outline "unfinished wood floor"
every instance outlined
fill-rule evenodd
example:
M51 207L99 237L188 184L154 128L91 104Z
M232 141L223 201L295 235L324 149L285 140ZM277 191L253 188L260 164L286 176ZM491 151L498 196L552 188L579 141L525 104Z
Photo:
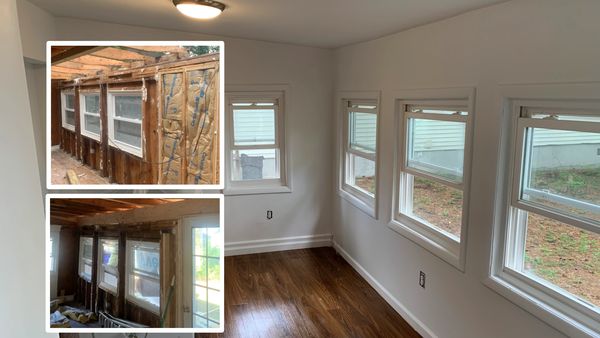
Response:
M70 184L66 176L67 170L71 169L75 171L79 179L80 184L110 184L107 178L102 177L98 172L84 165L68 154L59 149L51 151L51 180L53 184Z
M196 335L196 337L222 336L227 337L420 337L396 311L340 256L331 247L288 251L229 257L225 258L225 331L223 335Z

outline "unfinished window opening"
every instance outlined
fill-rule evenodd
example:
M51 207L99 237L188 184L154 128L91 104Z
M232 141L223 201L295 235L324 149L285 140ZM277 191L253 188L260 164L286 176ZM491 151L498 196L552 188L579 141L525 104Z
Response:
M100 100L100 93L97 91L80 91L79 102L80 100L80 128L81 134L95 140L100 142L101 134Z
M93 238L89 237L80 237L79 260L79 276L89 282L91 282L93 266Z
M583 330L600 328L600 218L600 101L587 102L522 100L514 102L511 122L514 129L512 153L514 165L508 197L503 264L495 275L543 304L553 313L570 318L577 318L571 322Z
M74 91L70 90L63 90L61 94L62 127L72 131L75 131L76 118L75 114L75 95Z
M277 187L286 186L285 155L283 123L284 92L271 92L259 93L233 93L229 94L228 114L229 128L228 150L229 162L228 178L229 188Z
M160 246L158 242L127 241L127 283L126 290L127 288L126 299L156 314L160 314Z
M464 242L468 208L468 189L471 145L470 141L472 113L472 90L457 91L435 90L422 94L428 98L398 101L398 159L396 177L397 181L393 219L390 226L454 266L462 270L464 268L465 248ZM458 98L443 98L451 92Z
M108 91L108 111L109 141L111 146L139 157L143 157L142 144L142 91Z
M118 249L119 245L119 241L115 239L102 239L99 241L98 262L98 285L105 290L116 294L118 289L119 274L118 273L118 264L119 254Z
M342 120L344 127L343 134L343 155L341 173L341 185L342 195L358 207L364 210L374 217L375 213L375 207L377 180L377 100L343 100L344 106Z

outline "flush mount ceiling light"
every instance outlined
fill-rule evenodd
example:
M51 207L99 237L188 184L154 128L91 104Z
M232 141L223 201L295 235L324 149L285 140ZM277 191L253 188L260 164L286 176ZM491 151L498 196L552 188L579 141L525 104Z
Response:
M225 8L225 4L217 1L207 0L173 0L173 3L180 12L185 15L193 18L200 19L210 19L220 15Z

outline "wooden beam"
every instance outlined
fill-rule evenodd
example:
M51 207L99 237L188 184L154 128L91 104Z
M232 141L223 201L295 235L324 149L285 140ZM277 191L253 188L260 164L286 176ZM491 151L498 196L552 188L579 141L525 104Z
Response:
M159 58L164 55L164 52L160 51L156 51L146 50L136 47L122 46L120 46L116 48L118 48L123 50L124 51L128 51L136 54L155 59L155 58Z
M113 67L100 65L92 64L85 64L78 62L72 61L68 61L66 62L62 62L55 65L56 66L58 66L66 68L82 70L86 71L90 70L99 71L111 71Z
M122 67L130 65L128 62L107 58L99 56L91 55L84 55L72 60L79 63L107 66L120 66Z
M110 47L94 53L90 55L120 61L130 62L133 61L144 61L148 60L148 56L135 52L133 52L127 49L123 49L122 47ZM154 55L151 58L152 62L154 59Z
M74 59L83 55L92 53L92 52L100 50L106 48L103 46L73 46L63 51L51 56L51 61L52 65L56 64L56 63L68 61Z
M51 72L57 72L66 74L85 75L91 75L89 74L95 75L96 71L92 70L87 70L68 68L60 66L52 66L51 70L53 71Z

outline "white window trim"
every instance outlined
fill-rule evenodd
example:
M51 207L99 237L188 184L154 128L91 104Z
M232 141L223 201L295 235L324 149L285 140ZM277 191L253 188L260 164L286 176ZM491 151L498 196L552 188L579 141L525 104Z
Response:
M79 276L83 279L89 282L91 282L92 275L89 279L84 275L83 268L83 267L87 262L91 267L92 274L94 269L93 262L94 249L93 244L93 237L84 236L80 237L79 249L78 270ZM92 246L92 258L88 260L83 257L84 247L85 242L91 242Z
M339 105L337 123L338 123L337 134L338 149L337 164L337 179L338 195L351 204L374 219L378 219L378 204L379 184L379 149L381 110L380 103L381 91L340 91L337 95L336 101ZM345 183L346 173L346 155L348 151L348 115L349 113L347 105L349 101L353 101L360 102L365 101L376 105L377 124L376 125L376 149L375 154L369 156L375 163L375 182L376 185L374 197Z
M142 118L141 120L119 117L115 116L115 106L114 97L124 95L139 95L143 97L143 93L141 89L139 90L109 90L107 97L108 117L107 115L108 133L108 139L109 145L118 149L129 153L138 157L143 157L144 139L145 141L143 126L144 115L143 102L142 103ZM135 123L140 125L141 133L141 147L139 148L117 140L114 137L114 120L118 120Z
M98 252L97 275L98 287L102 288L102 289L115 295L117 295L118 291L118 285L115 287L104 282L103 276L105 272L105 269L102 261L103 257L103 242L116 242L117 246L117 251L119 247L119 238L100 238L98 241ZM110 274L116 274L117 278L117 284L119 283L121 276L119 276L118 265L115 273ZM118 259L121 260L121 254L122 253L118 252Z
M502 100L501 107L503 114L503 129L498 171L501 173L496 182L497 190L495 202L495 218L492 245L490 253L490 269L488 278L484 279L484 284L516 304L570 337L595 337L600 330L600 316L579 300L568 296L557 287L539 278L524 275L506 266L516 259L511 253L513 246L523 242L512 238L519 235L510 226L510 217L517 217L514 206L562 221L573 224L575 222L586 229L599 233L598 228L592 229L575 219L566 219L559 213L518 201L514 197L515 182L518 154L517 147L519 128L516 115L522 106L534 106L551 101L553 107L570 107L574 109L582 109L591 104L600 109L600 83L530 85L507 85L500 88ZM504 168L514 168L509 171Z
M395 150L393 197L391 217L388 227L411 240L464 273L465 267L469 213L472 146L473 124L475 112L475 88L469 87L461 87L459 88L402 90L393 93L396 105L396 152ZM404 106L416 102L421 103L428 101L434 102L436 106L447 106L462 102L462 108L468 111L468 116L455 117L466 121L463 169L463 182L458 185L432 175L427 175L406 167L404 162L406 151L406 128L404 114ZM408 177L406 173L411 174L418 173L418 175L450 186L459 187L463 192L463 202L461 222L461 233L460 242L445 232L401 213L400 200L410 200L410 189L406 189Z
M81 135L83 135L99 142L101 142L101 135L103 127L102 123L101 114L101 102L99 108L99 112L97 113L86 112L85 95L98 95L100 99L101 97L100 91L96 90L85 90L87 91L80 90L79 96L80 108L80 131ZM100 122L100 134L96 134L85 129L85 115L95 116L99 118Z
M159 306L155 306L155 305L142 299L141 299L129 294L129 278L132 273L134 257L132 247L136 245L141 245L149 247L160 252L160 243L158 242L141 241L133 240L128 240L126 243L126 276L121 277L125 279L125 299L130 302L147 310L155 314L160 315L161 308L162 302L161 298ZM158 279L160 285L160 274ZM158 263L162 265L162 262ZM160 291L162 295L162 290L160 290Z
M66 111L68 110L72 110L75 117L76 112L75 105L75 101L72 109L66 107L66 94L73 95L74 100L75 98L75 91L71 89L72 90L65 90L61 91L61 111L62 123L62 127L71 131L75 131L75 125L68 124L66 121Z
M290 151L287 145L285 134L287 122L285 116L289 112L290 102L290 89L288 85L226 85L226 103L227 107L225 121L226 134L225 141L225 184L224 195L231 195L261 194L274 193L287 193L291 192L291 172L289 164ZM276 141L274 147L278 147L280 159L279 167L280 175L280 179L270 179L239 181L232 181L231 176L231 151L235 149L252 149L252 147L247 147L233 146L233 111L231 103L235 101L244 100L259 102L266 99L277 100L278 104L276 111ZM261 148L265 147L264 144L256 147Z

